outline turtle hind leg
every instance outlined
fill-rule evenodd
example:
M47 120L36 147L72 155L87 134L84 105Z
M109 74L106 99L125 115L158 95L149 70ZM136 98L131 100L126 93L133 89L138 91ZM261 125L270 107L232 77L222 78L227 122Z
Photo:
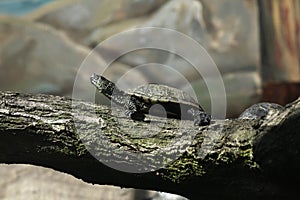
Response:
M206 113L205 112L198 109L197 109L192 108L187 111L190 115L192 115L194 121L194 125L198 126L202 126L209 125L211 120L211 116Z
M126 102L126 103L124 107L125 107L126 111L125 110L125 115L129 118L134 119L132 120L144 121L145 117L145 114L144 113L140 111L139 106L140 103L135 99L131 98Z

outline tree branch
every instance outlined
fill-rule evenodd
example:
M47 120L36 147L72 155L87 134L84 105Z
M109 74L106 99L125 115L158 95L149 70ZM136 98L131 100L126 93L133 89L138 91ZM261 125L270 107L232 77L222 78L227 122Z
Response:
M63 97L44 95L34 95L6 92L0 92L0 163L23 163L48 167L70 174L87 182L98 184L105 184L170 192L179 194L192 199L208 198L215 199L222 197L224 199L254 199L262 198L266 199L285 198L290 197L297 192L298 188L294 183L299 181L300 172L300 98L288 106L282 111L273 111L263 120L247 120L237 119L216 121L209 126L201 127L194 127L190 121L180 121L173 119L164 119L152 117L150 123L135 121L123 117L123 109L112 109L106 106L73 100Z

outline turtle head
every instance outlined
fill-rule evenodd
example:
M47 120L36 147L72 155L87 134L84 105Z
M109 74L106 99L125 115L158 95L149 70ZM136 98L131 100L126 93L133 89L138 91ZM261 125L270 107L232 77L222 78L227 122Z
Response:
M98 91L104 94L111 93L115 88L115 87L114 83L113 83L104 77L100 75L94 74L92 74L90 78L91 83L96 87Z

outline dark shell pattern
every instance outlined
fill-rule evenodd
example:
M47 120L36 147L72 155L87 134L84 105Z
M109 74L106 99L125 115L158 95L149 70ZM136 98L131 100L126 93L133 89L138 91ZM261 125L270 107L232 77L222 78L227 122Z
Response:
M171 87L165 85L153 84L148 84L146 85L142 85L132 90L128 91L128 94L141 98L143 101L151 103L167 103L169 102L181 104L199 108L199 105L192 96L185 92L181 90Z

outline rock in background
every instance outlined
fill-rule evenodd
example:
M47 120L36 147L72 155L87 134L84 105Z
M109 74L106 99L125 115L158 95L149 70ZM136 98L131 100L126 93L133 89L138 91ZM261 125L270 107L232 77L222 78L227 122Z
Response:
M89 200L116 200L114 199L131 200L136 199L135 190L133 189L122 189L119 187L88 184L70 175L58 172L51 169L28 165L0 165L0 173L1 177L0 182L1 187L0 192L0 200L22 200L26 199L35 200L51 200L55 199L66 200L80 200L84 199ZM154 196L155 192L149 192L141 190L138 192L146 198Z
M120 21L124 21L146 15L159 8L164 3L168 0L157 0L153 1L145 0L141 0L137 1L133 0L127 0L117 1L103 0L99 1L95 0L64 0L54 2L26 16L26 18L32 20L49 24L68 33L68 35L77 41L82 43L82 39L96 29L100 27L104 27L110 24L117 23ZM129 27L124 27L125 29Z
M11 90L23 92L38 93L44 93L60 95L66 95L71 96L74 82L78 70L85 58L91 52L85 47L75 43L63 34L57 31L48 25L44 24L39 24L23 20L19 18L2 16L0 20L0 84L1 90ZM95 67L104 67L105 63L99 55L94 54L90 56L89 63L85 64L90 66L90 74L94 71ZM85 93L88 89L92 89L89 83L89 74L81 74L78 78L82 83L82 87L81 92Z

